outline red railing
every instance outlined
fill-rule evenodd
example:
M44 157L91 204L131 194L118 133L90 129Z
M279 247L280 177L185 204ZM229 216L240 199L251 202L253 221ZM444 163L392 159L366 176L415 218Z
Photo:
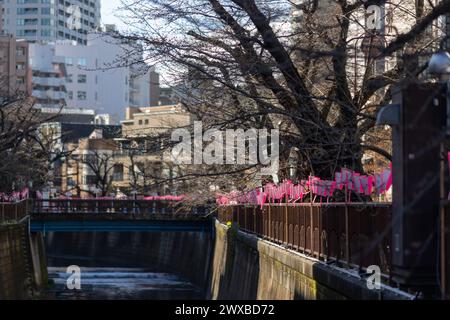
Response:
M390 273L391 247L391 208L389 204L267 204L262 208L255 206L225 206L219 207L218 214L219 220L224 223L230 221L237 224L241 230L255 234L265 239L320 260L335 263L342 266L357 268L361 270L369 265L378 265L387 277Z
M14 203L0 203L0 223L12 222L16 222L21 220L26 217L29 213L29 200L22 200L22 201Z
M188 207L179 202L159 200L120 200L116 199L112 200L80 199L51 199L49 200L33 200L32 215L36 216L46 214L72 215L93 214L140 214L144 215L155 214L163 214L204 215L209 213L208 207Z

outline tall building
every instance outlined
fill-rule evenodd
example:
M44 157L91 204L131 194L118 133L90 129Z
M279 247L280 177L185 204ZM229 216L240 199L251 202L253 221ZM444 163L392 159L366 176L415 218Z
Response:
M73 41L58 41L45 44L31 44L32 49L31 60L33 64L33 70L37 69L35 59L48 61L53 60L64 62L66 74L63 80L66 89L65 104L70 108L94 109L98 114L109 114L111 123L117 123L123 118L126 108L130 106L142 107L157 103L159 99L159 76L154 69L144 64L123 65L118 67L116 63L122 63L121 58L126 55L125 46L119 43L109 35L98 33L89 33L87 45L80 45Z
M12 36L4 36L0 35L0 96L25 95L29 95L31 87L31 76L28 63L29 49L28 42L21 40L17 40Z
M29 60L32 71L32 95L36 100L35 106L39 108L60 108L66 105L66 99L67 95L66 88L66 78L67 74L65 64L65 60L63 57L55 55L55 51L53 47L43 44L30 44L30 58Z
M51 41L62 39L74 40L81 44L87 44L87 35L89 31L94 30L100 27L101 10L100 9L100 0L0 0L0 7L4 7L3 18L3 29L5 33L14 35L19 38L23 38L30 42Z
M4 9L0 1L0 35L4 34L3 33L4 16Z

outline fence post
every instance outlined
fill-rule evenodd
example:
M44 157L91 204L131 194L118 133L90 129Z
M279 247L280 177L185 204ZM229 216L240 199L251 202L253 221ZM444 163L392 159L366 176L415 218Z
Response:
M17 223L18 217L18 204L17 203L14 205L15 209L15 220Z
M348 204L345 204L345 250L347 267L350 267L350 256L349 237L349 221Z
M252 232L256 234L257 234L256 221L256 208L257 207L253 206L253 225Z
M447 263L446 256L446 217L445 210L446 212L445 206L441 204L440 213L441 217L440 222L441 220L440 231L441 239L437 240L442 242L440 244L441 253L440 251L441 261L441 290L442 298L445 299L446 297L447 292L446 283L446 261Z
M285 244L287 245L289 244L288 225L289 227L288 218L288 211L287 202L285 205L285 238L284 236Z
M269 228L268 231L268 235L270 240L274 239L273 238L272 227L272 221L271 210L271 206L270 204L268 205L269 211L268 209L269 213L268 228Z
M243 229L247 231L248 231L247 224L247 207L244 206L244 227Z
M310 243L311 256L315 257L314 248L314 231L313 214L313 204L311 201L310 206ZM306 233L306 230L305 231Z

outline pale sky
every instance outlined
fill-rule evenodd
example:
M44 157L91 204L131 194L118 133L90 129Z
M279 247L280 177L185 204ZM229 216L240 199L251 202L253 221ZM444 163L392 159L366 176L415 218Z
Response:
M121 0L101 0L101 4L102 24L115 24L117 25L120 30L122 26L123 27L124 27L124 23L118 18L114 16L116 9L121 6Z

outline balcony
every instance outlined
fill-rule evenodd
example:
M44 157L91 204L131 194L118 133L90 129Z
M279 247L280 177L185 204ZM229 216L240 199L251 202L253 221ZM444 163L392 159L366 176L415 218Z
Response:
M57 78L51 77L47 78L43 77L32 77L32 80L33 84L41 85L44 86L59 87L65 85L65 80L62 78Z

